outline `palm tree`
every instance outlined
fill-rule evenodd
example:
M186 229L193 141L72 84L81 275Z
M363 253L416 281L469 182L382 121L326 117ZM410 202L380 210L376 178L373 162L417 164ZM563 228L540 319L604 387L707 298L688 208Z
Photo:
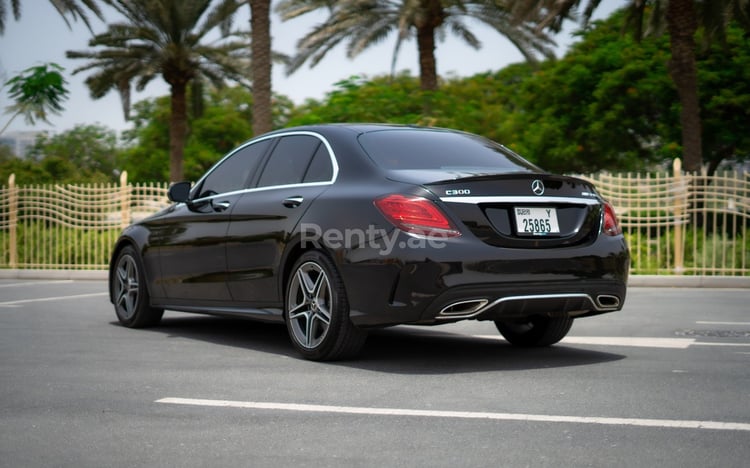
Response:
M228 79L247 85L245 78L249 73L249 60L246 34L230 31L233 15L244 3L239 0L221 0L213 8L209 8L213 0L104 0L125 18L125 22L110 24L106 32L94 36L88 44L94 49L87 51L67 51L67 58L92 60L73 72L94 71L85 81L93 97L100 98L113 89L120 92L127 118L131 82L135 82L136 90L141 90L158 75L170 86L171 111L170 122L170 181L180 181L183 176L182 160L187 131L187 113L186 98L188 85L196 80L206 80L219 88ZM218 29L222 35L220 41L211 35Z
M271 105L272 95L271 88L272 84L271 77L272 66L270 24L270 8L271 0L248 0L251 12L250 25L251 29L252 87L253 104L252 109L252 125L254 134L261 134L272 130L273 122Z
M298 42L298 55L291 60L289 67L290 74L308 60L313 67L333 48L343 41L348 41L347 55L351 58L383 40L393 32L397 34L394 52L394 64L402 43L416 36L418 50L421 86L425 90L436 90L438 86L435 55L436 39L443 39L448 31L455 34L476 50L482 45L466 24L464 19L472 19L485 23L510 40L528 60L534 61L538 52L548 57L553 55L551 39L534 28L530 21L519 25L512 24L510 13L501 1L421 0L405 0L400 2L387 0L346 0L337 2L328 0L282 0L277 8L284 20L295 18L319 9L328 9L329 19L317 26Z
M662 33L665 21L670 38L671 59L669 65L670 75L676 87L681 105L680 116L683 152L683 167L690 172L700 171L702 164L702 135L695 51L696 47L695 36L700 23L703 28L707 40L722 39L727 25L732 19L738 21L746 30L750 30L750 0L718 0L710 1L682 0L628 0L629 18L637 37L644 33L643 24L646 18L649 25L645 33ZM582 0L538 0L525 2L516 2L515 12L518 18L529 18L524 15L544 16L538 27L559 31L564 20L572 17ZM583 18L584 24L588 22L602 0L587 0Z
M94 15L103 20L103 16L101 11L95 0L56 0L50 0L50 2L62 17L70 29L71 25L68 16L72 17L75 20L81 19L90 31L92 29L86 10L91 11ZM8 5L7 0L0 0L0 35L4 34L5 23L8 11ZM10 0L10 6L15 20L19 20L22 12L20 0Z

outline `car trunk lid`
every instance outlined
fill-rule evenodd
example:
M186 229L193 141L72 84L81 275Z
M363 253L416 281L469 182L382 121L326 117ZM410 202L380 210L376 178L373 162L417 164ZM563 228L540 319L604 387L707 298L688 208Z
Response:
M537 248L571 246L592 242L600 232L602 213L602 202L591 183L578 178L528 172L524 173L474 175L430 182L421 184L442 200L450 214L459 220L475 235L488 244L505 247L520 248Z

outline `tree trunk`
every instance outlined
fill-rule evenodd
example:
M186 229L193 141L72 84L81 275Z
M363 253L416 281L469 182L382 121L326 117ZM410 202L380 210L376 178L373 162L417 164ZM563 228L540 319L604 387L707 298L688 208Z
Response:
M669 65L670 74L676 86L681 106L680 118L683 152L683 168L689 172L700 172L702 161L702 136L696 64L694 35L697 29L697 23L694 0L669 0L667 7L667 18L670 37L671 59Z
M270 15L270 0L249 0L251 15L250 23L251 27L252 91L253 98L252 115L252 128L255 135L266 133L273 129L271 74L272 69L271 54Z
M416 18L414 25L417 31L417 40L420 71L420 81L421 89L427 91L436 91L438 87L435 53L435 31L443 24L445 17L441 0L421 0L420 3L419 13Z
M175 182L182 181L184 177L183 172L183 164L184 148L186 139L187 131L186 92L186 83L182 81L171 83L171 114L169 127L170 131L169 139L170 141L170 182Z
M422 90L431 91L436 91L438 88L435 53L435 45L434 28L427 26L418 29L417 33L420 73L420 84Z

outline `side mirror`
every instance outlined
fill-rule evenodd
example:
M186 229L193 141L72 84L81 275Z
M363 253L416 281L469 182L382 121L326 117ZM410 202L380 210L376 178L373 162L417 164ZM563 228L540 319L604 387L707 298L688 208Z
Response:
M189 200L191 186L191 182L184 181L182 182L178 182L171 185L168 190L168 197L170 201L175 202L182 202L187 203Z

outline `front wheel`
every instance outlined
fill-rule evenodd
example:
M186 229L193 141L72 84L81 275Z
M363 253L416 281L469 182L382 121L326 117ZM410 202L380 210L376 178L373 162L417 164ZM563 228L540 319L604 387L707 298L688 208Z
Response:
M513 345L523 347L542 347L549 346L558 342L566 336L572 325L573 319L569 317L532 317L532 318L511 322L495 321L495 325L504 338Z
M303 254L295 264L288 282L284 315L290 338L294 346L305 358L318 361L342 359L355 356L364 344L367 334L352 324L349 315L349 306L343 283L334 264L324 253L317 251L310 251Z
M116 315L121 324L130 328L140 328L155 325L160 321L163 315L163 309L151 307L144 271L139 257L133 247L127 246L121 250L117 257L115 267L110 276L111 288Z

